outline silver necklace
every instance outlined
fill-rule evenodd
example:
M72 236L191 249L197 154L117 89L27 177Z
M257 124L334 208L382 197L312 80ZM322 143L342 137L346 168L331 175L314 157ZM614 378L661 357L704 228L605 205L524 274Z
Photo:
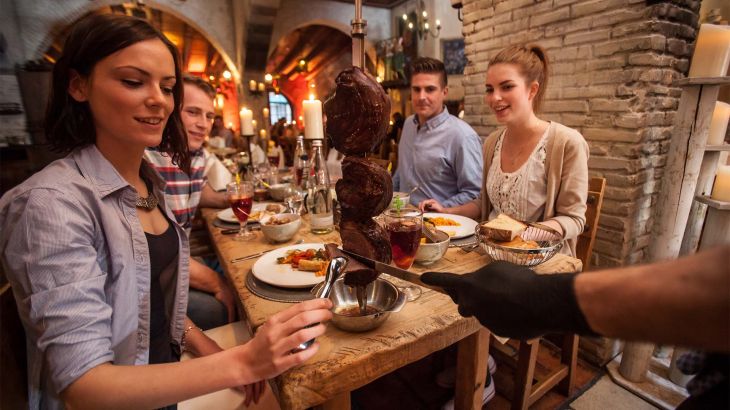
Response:
M150 192L149 197L143 197L138 195L136 201L135 206L139 208L143 208L149 211L154 209L158 204L158 200L154 194Z

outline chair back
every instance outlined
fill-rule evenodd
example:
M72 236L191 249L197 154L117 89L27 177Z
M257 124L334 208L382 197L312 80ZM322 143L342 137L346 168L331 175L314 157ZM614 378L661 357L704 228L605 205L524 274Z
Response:
M20 320L11 287L0 271L0 376L0 409L28 409L26 342L24 330Z
M583 271L589 270L593 246L595 241L600 213L606 184L606 178L593 177L589 181L586 215L586 220L583 233L578 238L576 248L577 258L581 259L583 266Z

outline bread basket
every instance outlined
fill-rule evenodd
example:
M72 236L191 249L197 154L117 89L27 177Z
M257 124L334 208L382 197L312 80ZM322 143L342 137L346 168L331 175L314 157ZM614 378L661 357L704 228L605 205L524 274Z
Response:
M539 248L532 249L523 249L504 246L488 237L480 231L481 225L477 225L475 229L475 234L480 245L491 259L496 260L501 260L524 266L536 266L550 259L562 248L563 240L560 234L550 227L536 223L526 222L527 228L520 235L525 241L537 241Z

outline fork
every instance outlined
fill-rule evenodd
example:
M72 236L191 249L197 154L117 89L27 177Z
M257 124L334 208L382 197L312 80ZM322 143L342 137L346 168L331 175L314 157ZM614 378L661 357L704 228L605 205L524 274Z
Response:
M229 263L235 263L254 258L259 257L271 251L276 250L274 249L264 251L255 253L232 259ZM293 244L300 244L304 242L304 239L299 239Z

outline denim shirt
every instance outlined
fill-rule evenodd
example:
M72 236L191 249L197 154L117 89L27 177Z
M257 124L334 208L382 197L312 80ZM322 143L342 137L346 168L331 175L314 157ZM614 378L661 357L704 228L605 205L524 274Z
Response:
M417 186L421 187L410 195L411 204L416 205L423 200L431 198L438 200L446 208L466 203L474 199L480 194L481 188L483 163L480 138L468 124L452 115L444 108L441 113L428 120L423 126L418 127L418 121L415 115L406 119L398 148L398 166L393 179L394 191L408 191Z
M92 368L107 362L117 365L143 365L148 363L150 326L150 259L146 237L136 213L136 190L125 181L95 145L77 149L63 159L57 160L0 198L0 254L4 268L12 287L27 339L30 408L55 409L64 407L58 394ZM163 271L175 286L164 290L172 340L179 344L187 306L189 249L186 235L178 224L172 222L178 234L180 250L178 260ZM158 198L164 198L164 180L143 160L140 173L153 183L153 190ZM161 200L160 206L171 222L176 220Z

